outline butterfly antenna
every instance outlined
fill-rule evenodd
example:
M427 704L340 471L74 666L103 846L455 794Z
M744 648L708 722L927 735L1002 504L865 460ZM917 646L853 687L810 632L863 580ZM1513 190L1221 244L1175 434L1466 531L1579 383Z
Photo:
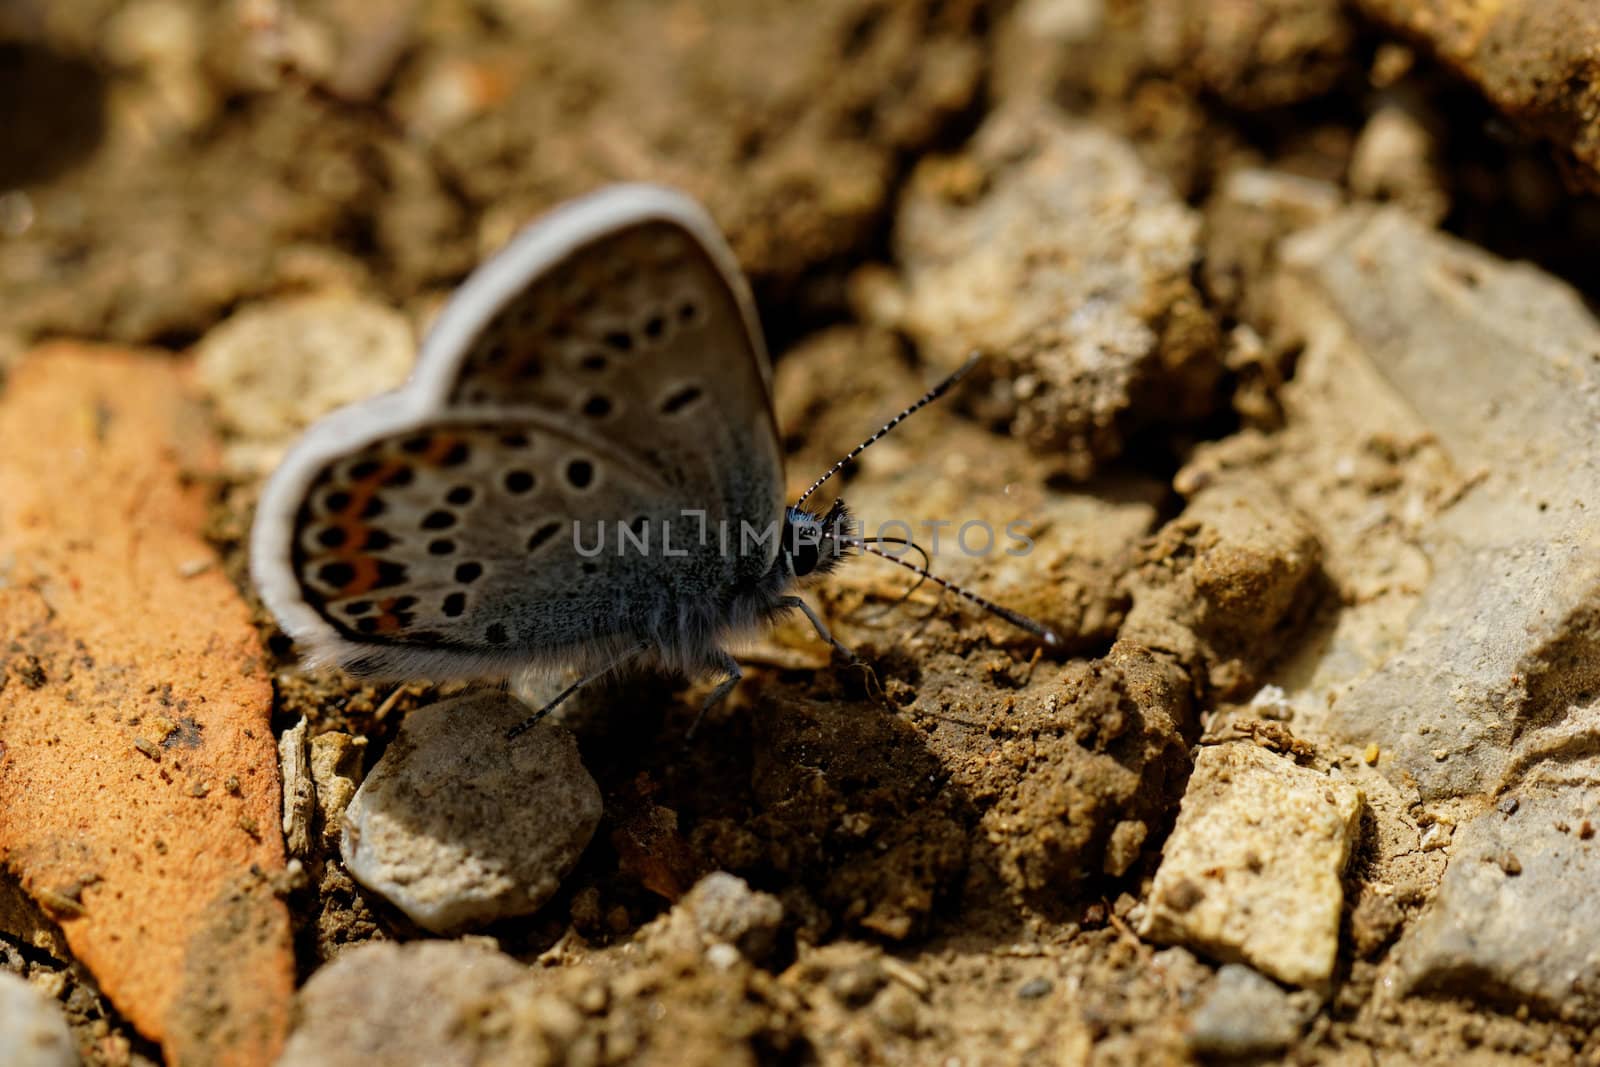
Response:
M888 537L863 538L862 543L889 543L902 545L916 551L922 558L922 568L914 584L892 602L882 606L876 610L865 614L857 613L855 617L862 620L876 619L892 611L910 599L929 577L928 569L931 565L931 560L927 552L917 543L907 539Z
M934 387L921 398L898 414L832 466L800 496L795 505L800 506L821 486L864 451L883 437L911 415L941 397L972 369L981 358L981 354L973 354L963 365Z
M1049 647L1058 647L1062 644L1059 637L1052 629L1017 612L1002 606L929 572L927 568L906 561L872 544L859 540L852 540L846 543L912 571L954 593L980 608L1038 637Z

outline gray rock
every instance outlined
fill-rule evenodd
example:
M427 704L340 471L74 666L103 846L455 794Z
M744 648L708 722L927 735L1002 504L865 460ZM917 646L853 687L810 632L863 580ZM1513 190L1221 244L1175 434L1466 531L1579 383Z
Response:
M911 334L933 362L952 369L976 349L991 355L987 414L1010 419L1017 434L1036 448L1059 454L1074 475L1087 477L1098 463L1119 453L1135 420L1183 419L1208 410L1221 369L1219 329L1189 281L1199 258L1200 217L1142 164L1131 145L1102 130L1068 120L1051 108L1024 103L995 112L960 159L928 161L918 167L897 219L893 246L906 280L900 297L877 302L880 317Z
M1291 994L1250 967L1229 963L1221 968L1205 998L1191 1017L1187 1039L1190 1050L1198 1055L1227 1059L1266 1055L1284 1049L1297 1039L1301 1029L1315 1009L1315 1001L1303 993Z
M1565 728L1546 732L1546 743L1558 736L1567 744L1541 744L1538 768L1524 777L1516 806L1500 805L1460 828L1453 843L1451 861L1432 905L1398 947L1404 987L1415 992L1437 991L1536 1007L1540 1012L1591 1025L1600 1023L1600 929L1594 895L1600 880L1600 846L1594 802L1600 780L1600 708L1590 706Z
M1330 724L1357 745L1380 744L1385 773L1412 779L1426 800L1484 792L1515 773L1512 740L1565 717L1574 698L1600 687L1600 515L1600 454L1584 446L1600 423L1600 325L1571 288L1527 265L1509 264L1423 227L1400 210L1350 210L1285 242L1281 313L1314 344L1347 345L1359 351L1415 411L1471 485L1419 531L1433 570L1400 649L1338 700Z
M1141 933L1164 943L1181 943L1218 959L1245 962L1280 980L1301 986L1324 987L1331 977L1337 951L1343 896L1341 877L1357 833L1363 801L1360 789L1247 742L1202 747L1155 879Z
M603 811L600 790L581 763L574 738L564 729L548 722L509 743L504 733L528 714L527 708L499 691L481 691L412 712L345 811L340 850L351 873L361 884L387 898L424 929L445 932L537 910L555 891L589 842Z
M297 997L297 1024L279 1060L280 1067L358 1067L378 1063L402 1067L452 1067L480 1062L468 1024L483 1000L524 978L528 969L502 953L472 943L423 941L405 945L371 943L349 950L314 973Z
M10 1067L73 1067L80 1062L75 1045L59 1006L22 978L0 970L0 1063Z

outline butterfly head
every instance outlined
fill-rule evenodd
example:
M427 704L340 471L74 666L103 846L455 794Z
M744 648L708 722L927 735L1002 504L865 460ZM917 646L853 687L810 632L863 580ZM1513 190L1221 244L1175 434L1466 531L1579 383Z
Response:
M796 578L827 574L835 568L849 555L856 551L855 541L860 534L852 528L852 521L847 506L840 500L835 500L826 513L818 514L797 506L785 508L780 555L781 565Z

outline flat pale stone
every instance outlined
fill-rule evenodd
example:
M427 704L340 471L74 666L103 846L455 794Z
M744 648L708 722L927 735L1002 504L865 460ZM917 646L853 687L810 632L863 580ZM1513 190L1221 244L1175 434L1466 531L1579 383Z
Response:
M1290 761L1248 741L1201 748L1174 830L1165 847L1141 933L1161 942L1183 944L1227 962L1242 962L1286 983L1320 988L1329 981L1336 958L1343 893L1341 878L1357 833L1363 797L1356 787Z
M548 721L510 742L505 733L529 714L527 707L499 690L482 690L410 712L393 742L363 782L344 813L341 853L354 879L392 902L421 927L441 933L534 912L554 893L590 841L602 813L602 799L597 785L583 766L572 733Z
M5 650L0 722L0 858L44 911L58 922L71 950L116 1007L174 1063L265 1064L275 1055L287 1028L294 973L287 911L273 877L284 869L278 766L270 721L272 687L251 613L203 538L207 496L195 474L213 469L216 450L190 383L190 366L170 355L57 343L24 358L7 380L0 409L0 648Z

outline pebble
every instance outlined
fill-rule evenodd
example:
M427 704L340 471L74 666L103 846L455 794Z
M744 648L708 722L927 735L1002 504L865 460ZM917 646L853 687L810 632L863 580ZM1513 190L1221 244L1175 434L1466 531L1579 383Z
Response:
M1228 962L1246 962L1270 976L1290 984L1321 988L1330 980L1337 952L1343 894L1341 878L1358 830L1364 796L1359 789L1247 742L1233 742L1201 749L1153 887L1141 934L1166 943L1180 943Z
M1266 1055L1280 1051L1294 1042L1316 1005L1303 994L1291 994L1255 970L1239 964L1227 964L1220 969L1213 984L1191 1019L1187 1040L1190 1050L1201 1056L1232 1059Z
M24 979L8 972L0 971L0 1063L10 1067L74 1067L80 1060L60 1007Z
M603 811L600 790L581 762L573 734L549 722L508 743L504 734L528 714L526 707L500 691L481 691L410 712L394 741L355 794L344 814L341 852L352 876L430 932L449 932L535 911L554 893L591 839Z
M200 341L197 354L197 374L231 440L224 462L238 473L263 473L275 466L287 446L305 427L330 410L402 384L414 363L415 343L408 319L395 309L350 295L331 293L282 298L251 305L216 326Z
M297 1024L278 1062L285 1067L362 1067L379 1062L394 1067L462 1067L479 1061L471 1025L486 998L523 978L528 970L512 958L490 948L467 941L421 941L408 944L370 943L348 950L315 972L297 996Z
M643 939L654 953L664 955L679 953L703 954L717 969L726 970L742 958L756 963L772 955L784 918L783 904L774 896L754 890L741 878L719 870L703 877L667 914L651 924Z
M314 788L318 824L323 844L335 847L342 830L344 814L361 781L362 760L367 742L367 738L334 731L311 737L309 749L309 769Z
M1034 978L1022 984L1017 991L1017 997L1026 1000L1032 1000L1041 998L1052 992L1053 984L1046 978Z

